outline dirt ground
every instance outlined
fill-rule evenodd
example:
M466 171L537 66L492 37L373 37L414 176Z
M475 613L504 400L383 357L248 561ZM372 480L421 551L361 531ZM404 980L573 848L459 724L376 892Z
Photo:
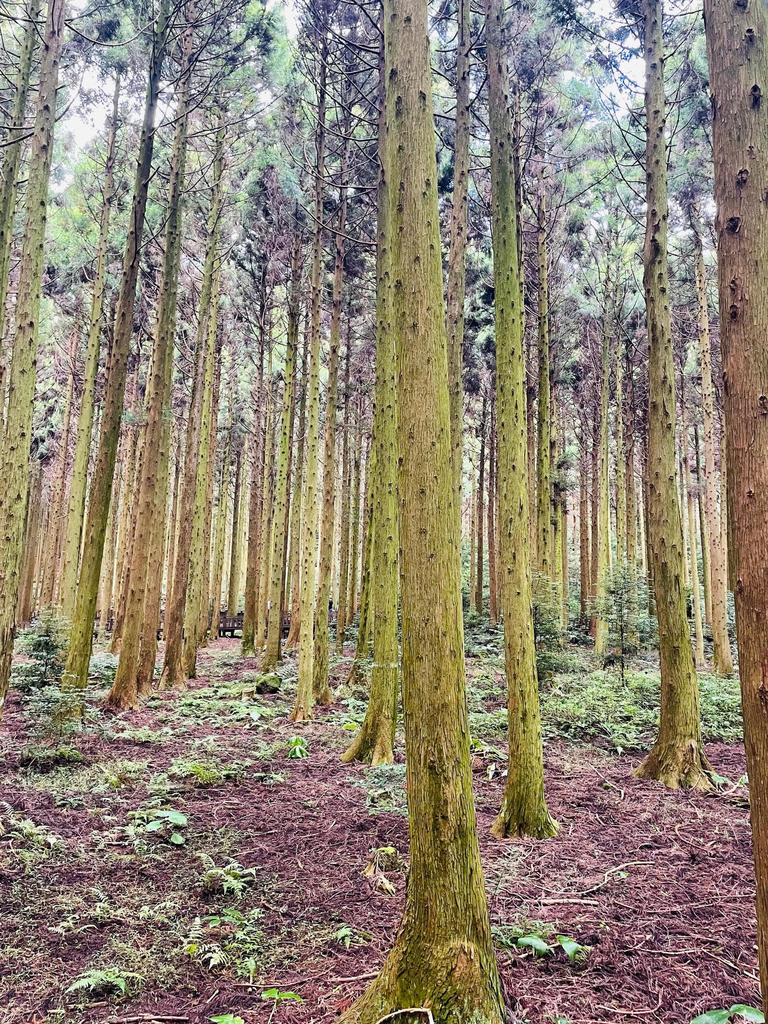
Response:
M252 679L259 663L239 657L239 640L219 640L201 654L199 678L187 692L156 695L142 711L113 716L94 710L88 730L66 740L83 760L56 765L39 758L17 695L11 696L0 731L0 899L0 1000L5 1024L158 1020L191 1024L229 1013L249 1024L329 1024L359 995L386 955L401 913L408 853L403 765L375 770L338 761L364 705L343 686L348 662L333 668L339 701L304 728L289 722L294 665L287 660L279 694L255 694ZM638 1021L685 1024L703 1010L758 1001L749 823L743 786L728 784L715 796L671 792L632 778L637 757L558 740L546 746L547 794L562 831L556 841L495 841L488 832L503 790L502 741L479 745L474 757L475 792L488 892L510 1021L540 1024ZM721 775L736 781L744 772L743 749L737 745L711 744L707 750ZM543 936L552 949L539 957L514 941L526 933ZM572 963L555 940L560 933L587 947Z

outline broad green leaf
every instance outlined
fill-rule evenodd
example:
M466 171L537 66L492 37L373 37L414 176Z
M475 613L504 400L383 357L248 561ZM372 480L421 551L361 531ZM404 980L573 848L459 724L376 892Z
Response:
M187 817L181 812L174 810L161 812L166 819L171 823L178 826L186 826L188 822Z
M223 1014L210 1017L209 1020L217 1024L245 1024L243 1018L230 1014Z
M165 824L164 820L156 818L148 822L146 826L146 831L154 832L159 830L163 828Z
M735 1004L730 1007L730 1015L737 1015L747 1021L757 1024L765 1024L765 1016L762 1011L754 1007L744 1004Z
M557 941L570 961L574 963L582 961L588 954L589 948L579 943L571 937L563 935L557 935Z
M519 947L530 948L534 951L536 955L541 956L546 955L552 951L548 943L538 935L532 934L520 937L516 940Z
M180 846L185 844L186 840L183 834L179 832L174 832L170 835L169 839L172 844Z
M697 1016L689 1024L726 1024L730 1021L731 1015L730 1010L724 1009L714 1009Z

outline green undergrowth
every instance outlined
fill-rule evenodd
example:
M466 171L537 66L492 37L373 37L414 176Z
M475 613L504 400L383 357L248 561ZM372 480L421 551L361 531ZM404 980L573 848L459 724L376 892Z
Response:
M593 742L617 751L647 749L654 741L658 723L660 678L657 671L626 671L623 684L619 672L605 670L592 672L585 676L557 675L541 694L543 730L546 738L558 737L580 742ZM739 742L742 732L739 687L738 681L703 674L699 678L704 741Z

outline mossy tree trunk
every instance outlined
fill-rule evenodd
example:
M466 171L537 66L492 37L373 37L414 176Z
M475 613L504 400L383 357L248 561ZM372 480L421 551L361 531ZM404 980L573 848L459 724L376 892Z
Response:
M0 535L3 539L0 555L0 709L7 693L14 639L16 610L19 591L28 498L30 449L37 364L38 334L49 188L56 115L56 96L64 28L64 0L49 0L43 37L35 120L31 138L24 229L13 327L11 360L9 373L7 415L0 450L3 486L0 490Z
M343 105L346 112L338 129L343 135L341 146L339 197L334 244L335 252L329 346L327 366L326 406L323 441L323 481L317 588L314 629L315 633L313 671L313 685L316 703L329 704L332 698L329 682L329 607L333 563L336 477L336 449L338 426L338 383L344 274L345 242L350 135L349 99L345 90Z
M489 119L491 150L491 194L497 365L499 523L500 527L501 608L504 627L505 669L507 678L509 744L508 773L502 805L492 830L497 837L528 835L543 838L554 835L558 827L547 811L544 793L543 755L534 633L528 539L528 498L525 357L517 229L519 213L517 204L502 0L486 0L486 35L489 93Z
M706 275L702 241L696 217L691 215L695 252L695 274L699 327L699 366L701 374L701 389L704 460L704 505L708 529L711 615L711 626L713 645L713 668L716 673L723 676L733 675L733 662L727 625L727 561L720 527L718 481L715 460L715 435L717 428L715 413L715 390L713 385ZM725 501L724 491L720 501Z
M274 531L269 592L267 632L263 671L271 670L281 659L282 606L286 548L285 544L288 526L289 466L292 421L294 408L296 354L298 345L300 309L301 263L302 250L301 236L297 233L293 246L290 295L285 360L283 374L283 390L280 429L280 438L275 489L275 502Z
M118 669L107 699L109 706L122 709L135 707L139 698L138 669L141 638L146 629L156 631L158 622L145 622L144 615L149 563L152 550L152 537L158 510L158 492L163 494L162 522L165 522L165 490L167 486L167 447L164 443L164 424L169 417L181 247L183 202L187 134L194 49L196 12L191 2L186 7L175 115L175 127L169 170L163 263L150 375L147 385L143 453L139 478L134 541L129 569L124 630Z
M5 397L6 389L4 376L5 364L3 342L12 247L18 183L24 141L26 137L25 120L33 60L40 34L39 19L43 0L29 0L23 12L26 21L21 37L17 57L18 65L11 108L7 115L7 128L3 141L3 153L0 195L0 395ZM0 434L2 429L5 412L4 402L0 404Z
M61 587L61 606L64 617L70 620L74 608L86 496L88 467L94 419L96 378L98 369L101 337L103 328L104 301L107 281L107 263L112 209L116 199L115 172L116 146L121 78L118 72L115 82L112 111L108 133L102 205L98 238L80 407L68 507Z
M610 503L609 480L609 389L610 367L610 342L614 325L611 313L613 299L610 270L606 270L602 332L598 451L597 506L597 553L595 607L595 653L601 657L605 652L608 634L607 610L606 606L610 569Z
M190 575L190 560L193 538L198 477L201 467L200 452L204 420L205 380L208 369L210 350L210 310L213 302L219 298L214 288L218 267L223 202L224 148L224 132L220 113L214 149L210 208L208 215L206 252L201 284L191 393L178 518L179 530L175 558L168 571L172 580L170 599L167 603L164 626L165 650L161 685L166 686L183 686L187 677L183 659L185 613Z
M94 467L84 534L83 547L68 655L62 683L66 688L85 688L92 641L92 633L123 407L128 358L133 329L133 318L141 248L155 136L155 121L164 60L170 33L170 0L162 0L154 32L136 174L115 317L115 322L100 427L99 444Z
M191 454L199 461L192 515L187 597L184 609L183 642L183 672L186 678L193 678L196 672L196 657L202 633L201 619L208 617L210 554L210 523L213 469L216 429L215 381L217 376L217 357L220 351L217 341L218 332L221 266L216 266L208 311L201 425L198 451Z
M286 648L294 648L298 645L300 622L300 548L303 477L305 461L304 448L306 417L306 383L307 377L309 332L305 328L302 346L302 374L298 400L297 428L294 443L295 447L291 501L290 540L290 565L289 569L290 587L290 618L289 631L286 640Z
M398 595L397 426L397 384L395 338L393 334L389 176L386 147L386 85L384 77L384 54L382 49L380 56L379 178L377 204L377 316L375 418L372 462L373 514L371 563L373 618L373 658L369 698L364 720L352 743L342 756L343 762L358 760L375 765L393 762L398 699L399 661L397 630Z
M550 579L552 572L551 452L551 393L549 301L546 186L543 174L539 183L537 218L538 298L538 372L536 490L536 554L538 570L545 579Z
M387 167L390 171L391 263L398 388L399 504L402 558L400 565L403 621L403 683L410 832L410 867L405 910L398 935L377 979L341 1019L347 1024L373 1024L404 1007L428 1007L439 1024L501 1024L504 1014L483 883L472 792L463 648L458 515L454 506L447 343L440 249L435 142L426 4L421 0L386 0L384 9L385 63L387 90Z
M472 46L470 29L471 7L469 0L457 0L456 85L456 110L454 128L454 157L447 284L447 310L451 437L451 454L456 507L460 516L463 460L463 376L464 310L466 283L465 265L467 241L471 119L470 88Z
M727 4L704 0L712 104L721 343L723 359L729 518L732 544L729 554L734 569L737 635L756 881L758 948L763 1003L768 993L768 720L766 716L766 666L768 662L768 562L764 553L768 520L768 350L765 343L768 330L768 217L765 200L766 170L768 166L768 109L765 102L768 79L768 8L763 3Z
M669 302L667 157L665 132L664 53L662 22L662 0L642 0L642 27L646 74L645 100L646 118L646 231L644 253L644 284L649 345L648 478L648 511L649 545L659 631L661 686L660 731L652 749L636 772L640 777L658 780L671 788L684 787L710 789L710 769L702 745L698 687L686 611L682 523L675 478L675 431L676 409L673 353Z
M292 715L293 720L300 721L312 718L314 713L314 630L316 599L318 536L317 484L318 478L320 384L321 306L323 279L323 218L325 146L326 82L327 71L326 64L328 49L326 27L324 23L316 28L322 35L319 41L319 75L317 93L314 217L315 221L311 282L310 337L306 378L306 417L305 462L302 501L300 599L300 626L297 693Z

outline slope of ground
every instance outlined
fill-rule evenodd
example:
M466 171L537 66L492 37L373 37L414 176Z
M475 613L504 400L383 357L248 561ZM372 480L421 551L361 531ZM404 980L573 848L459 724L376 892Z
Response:
M64 740L29 738L35 723L16 694L11 698L0 731L3 752L0 789L1 1002L5 1024L161 1021L196 1024L229 1014L249 1024L329 1024L359 994L388 951L401 912L408 853L403 764L377 769L342 765L338 759L364 708L364 693L346 688L347 661L334 666L336 703L305 728L289 722L295 665L285 662L279 693L258 693L258 661L240 658L238 641L218 640L201 655L200 677L187 692L157 695L139 712L108 716L94 707L86 731ZM707 749L723 779L717 796L672 793L632 778L640 754L615 752L641 742L647 710L638 696L656 685L653 673L636 673L626 682L590 669L583 654L545 687L546 768L549 803L563 830L555 841L495 841L488 832L502 793L504 696L497 642L482 637L469 644L475 787L488 893L511 1021L539 1024L641 1021L686 1024L702 1010L758 1001L753 886L742 747L711 742ZM734 691L704 680L705 711L719 720L709 734L736 734ZM580 948L564 949L555 936L573 938ZM516 940L532 935L540 953Z

